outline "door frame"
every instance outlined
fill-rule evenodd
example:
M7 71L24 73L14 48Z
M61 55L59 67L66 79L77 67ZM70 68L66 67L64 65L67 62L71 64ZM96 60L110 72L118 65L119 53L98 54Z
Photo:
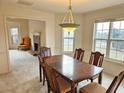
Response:
M17 44L13 45L15 44L12 44L11 34L10 29L10 28L15 27L19 28L18 29L18 33L19 39L20 42L20 37L21 33L20 30L21 32L20 28L20 24L17 22L7 22L6 24L7 28L8 38L8 45L9 43L8 48L11 49L16 49Z

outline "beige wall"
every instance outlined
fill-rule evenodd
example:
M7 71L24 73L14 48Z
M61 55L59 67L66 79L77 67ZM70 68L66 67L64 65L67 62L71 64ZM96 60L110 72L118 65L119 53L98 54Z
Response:
M33 34L38 33L36 32L40 32L41 36L40 37L41 41L40 39L41 43L40 41L41 46L45 46L46 44L46 40L45 27L45 21L31 20L29 20L29 32L32 43L32 49L33 47Z
M0 12L0 73L3 73L1 74L6 73L9 71L8 59L7 56L8 56L7 52L6 39L5 41L6 37L6 34L4 30L5 30L4 27L4 18L1 12ZM0 11L1 11L1 7L0 6Z
M62 29L59 25L62 21L64 15L62 14L56 14L55 21L55 45L56 53L59 54L63 53L63 43L62 45L63 41L63 33ZM82 29L83 25L82 27L83 23L83 21L82 23L83 19L82 15L78 14L74 14L74 18L76 23L80 24L81 26L80 25L76 31L75 30L75 35L74 42L75 40L74 48L77 48L82 47L82 42L83 44L82 39L82 31L83 27Z
M99 10L83 14L82 15L82 16L84 19L82 27L83 26L82 32L83 44L82 48L86 50L85 53L85 55L84 60L88 61L89 59L90 54L92 50L93 33L93 25L95 21L96 20L107 19L120 18L124 18L124 4L122 5L113 7ZM124 63L123 65L121 64L115 63L112 61L106 61L105 59L104 63L103 68L104 66L105 71L109 73L114 75L118 73L123 70L124 70ZM124 56L124 54L121 55Z
M9 27L13 26L17 26L15 25L19 26L19 39L21 40L22 37L29 36L29 32L28 21L27 19L22 19L12 18L8 18L6 19L7 23L6 21L7 25L6 23L7 27L7 30L8 32L6 33L11 34L9 33ZM18 43L16 46L13 46L13 45L10 40L12 39L7 40L9 41L9 48L17 48ZM10 35L9 34L9 36L10 36ZM19 42L20 44L20 41Z
M7 37L6 30L4 28L5 24L4 26L5 22L5 17L11 17L18 18L31 19L45 21L46 23L46 46L51 47L52 51L54 51L55 41L54 43L55 38L54 37L55 33L54 26L55 28L54 23L55 18L54 20L55 15L53 13L49 13L35 10L28 8L30 7L18 6L18 7L14 5L8 5L2 4L1 6L0 4L1 9L0 10L2 14L0 14L0 30L3 35L3 36L0 37L0 41L1 39L0 44L1 46L2 44L1 48L3 45L3 49L0 49L1 50L0 55L0 74L7 72L9 72L10 62L7 60L9 60L8 53L8 43L7 39L6 35Z
M8 60L7 55L8 55L7 52L6 48L7 49L5 38L6 39L5 35L6 37L6 33L2 31L4 31L4 19L0 13L0 73L7 73L9 70Z
M7 23L10 22L15 22L19 24L20 26L20 33L21 37L26 36L30 35L29 34L28 21L27 19L23 19L15 18L8 18L6 19Z

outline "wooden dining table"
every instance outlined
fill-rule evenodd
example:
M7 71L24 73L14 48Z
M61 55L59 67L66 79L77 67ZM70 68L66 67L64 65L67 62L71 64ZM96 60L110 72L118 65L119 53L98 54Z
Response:
M78 83L84 80L91 79L91 78L97 76L95 75L99 75L99 76L98 80L101 85L102 75L103 68L92 65L89 64L85 62L81 62L77 60L72 57L70 57L66 55L54 55L56 56L52 56L46 57L44 58L44 62L48 62L46 63L51 67L60 75L69 82L70 82L71 86L71 93L75 93L77 90L76 91L77 85Z

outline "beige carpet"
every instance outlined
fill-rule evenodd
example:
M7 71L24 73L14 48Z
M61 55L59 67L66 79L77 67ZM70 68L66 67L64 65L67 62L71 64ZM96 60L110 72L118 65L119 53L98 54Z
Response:
M11 63L13 71L10 73L9 74L0 76L0 93L47 93L47 89L46 85L44 86L41 85L43 84L39 82L39 74L38 69L39 71L38 65L38 61L37 57L30 55L31 54L27 51L10 50L10 55ZM113 78L113 77L105 73L103 75L103 81L102 85L107 89L110 84ZM119 88L117 92L118 93L124 93L124 82ZM78 87L78 89L83 86L90 82L85 81L81 82Z

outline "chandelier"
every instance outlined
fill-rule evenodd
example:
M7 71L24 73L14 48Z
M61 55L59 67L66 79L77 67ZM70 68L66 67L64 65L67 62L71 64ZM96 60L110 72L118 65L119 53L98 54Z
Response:
M58 24L61 26L63 30L68 32L75 31L79 25L78 23L77 25L74 21L74 18L72 12L71 0L69 0L69 6L67 11L63 19L61 24Z

